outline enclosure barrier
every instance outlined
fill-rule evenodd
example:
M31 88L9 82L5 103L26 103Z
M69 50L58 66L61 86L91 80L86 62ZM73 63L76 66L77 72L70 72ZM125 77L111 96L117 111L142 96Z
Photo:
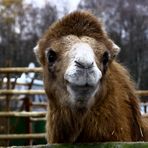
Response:
M5 124L7 130L5 134L0 134L0 141L2 140L6 140L6 142L7 142L5 146L8 146L9 144L9 140L14 139L28 139L29 144L31 144L33 142L30 140L34 139L45 138L45 133L34 133L34 135L31 131L32 127L31 128L32 122L42 121L45 121L45 118L46 112L31 112L31 111L29 106L36 107L43 107L45 108L47 106L46 103L33 103L30 101L29 100L28 95L40 95L45 94L44 91L40 90L39 91L35 90L36 91L30 91L31 88L34 81L34 79L32 79L32 81L28 83L16 83L17 81L17 77L15 77L13 82L10 81L11 77L11 74L28 73L32 72L35 73L42 73L42 68L38 67L40 68L16 67L18 68L13 67L15 68L0 68L0 74L2 74L4 75L1 75L2 85L4 84L5 85L7 90L1 89L0 92L0 100L6 102L6 108L5 112L0 112L0 117L3 118L3 117L7 119ZM26 121L28 129L27 132L30 134L11 134L9 133L10 125L9 121L11 117L21 117L26 118ZM22 101L27 103L26 109L24 109L28 112L14 112L10 111L10 101L13 100ZM28 89L30 90L14 90L15 86L15 85L19 85L28 86ZM22 94L24 95L28 98L24 98L12 97L14 95L20 95ZM5 81L4 83L3 79L5 76L7 79L6 83Z
M0 140L7 139L5 140L18 139L36 139L45 138L45 133L40 133L36 134L11 134L7 135L9 134L5 134L1 135L0 133Z
M8 90L0 90L0 95L23 95L21 94L28 95L36 95L34 94L38 95L40 94L44 95L45 93L45 91L43 90L18 90L10 89ZM148 90L140 90L136 91L136 94L140 96L148 96Z
M35 68L21 67L15 67L11 68L0 68L0 73L10 74L11 73L21 73L26 72L24 73L32 72L36 73L37 72L42 72L42 68L41 67Z
M7 90L0 90L0 95L42 95L40 94L44 95L45 93L45 91L43 90L18 90L11 89Z
M0 117L8 117L6 118L15 117L24 117L28 118L29 117L31 122L41 121L45 120L45 118L46 112L29 112L31 111L23 112L18 112L10 111L9 108L9 103L11 99L17 99L9 96L16 95L44 95L46 91L42 90L31 90L33 89L27 90L15 90L10 88L10 74L13 73L23 73L23 72L27 73L31 72L38 73L36 72L42 73L42 68L33 68L23 67L25 68L20 67L18 68L0 68L0 74L5 74L7 78L7 89L4 89L0 90L0 100L4 100L5 99L7 103L6 104L6 108L7 108L5 112L0 112ZM65 144L59 145L53 145L51 146L54 147L70 147L72 148L77 146L82 147L88 147L92 146L99 147L121 147L121 148L127 145L129 148L134 146L137 147L148 147L148 143L104 143L100 144L91 144L67 145L63 145ZM12 134L6 133L8 134L0 134L0 140L4 140L21 139L36 139L45 138L45 133L38 133L20 134ZM148 96L148 90L140 90L135 93L140 96ZM31 103L30 105L37 107L40 106L45 107L48 105L45 103ZM33 146L37 148L44 147L50 147L51 145L45 146ZM148 114L144 114L144 117L148 117ZM148 105L148 103L143 103L143 105ZM18 99L16 100L22 101L22 99ZM23 83L19 85L25 85ZM9 126L9 120L8 122L8 128ZM29 145L28 148L30 148ZM3 97L6 96L5 98Z
M146 117L148 118L148 113L145 113L145 114L141 116Z
M10 148L92 148L90 147L97 148L148 148L148 142L104 142L102 143L97 143L81 144L83 143L79 144L51 144L43 145L27 146L13 146Z
M10 111L8 112L0 112L0 117L45 117L46 113L47 112L23 112L25 111L21 112L13 112L15 111L11 112Z

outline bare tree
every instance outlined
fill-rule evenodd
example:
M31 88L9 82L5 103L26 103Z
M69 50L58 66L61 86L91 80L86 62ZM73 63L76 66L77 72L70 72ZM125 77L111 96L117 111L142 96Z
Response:
M42 8L35 7L32 5L24 5L23 0L19 1L21 0L6 1L2 0L4 1L0 1L0 11L1 9L0 18L0 65L1 67L10 66L27 66L29 62L36 62L32 49L36 44L36 43L39 37L40 38L43 33L54 20L57 19L57 13L56 8L51 6L50 3L46 3L46 5Z

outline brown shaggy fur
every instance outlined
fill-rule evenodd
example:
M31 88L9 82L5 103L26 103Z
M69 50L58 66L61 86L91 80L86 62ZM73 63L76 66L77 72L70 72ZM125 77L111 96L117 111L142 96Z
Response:
M113 42L111 41L102 27L102 23L89 13L87 12L74 12L53 24L47 31L43 38L39 42L39 49L36 54L43 68L44 80L44 84L46 93L49 99L48 111L47 116L47 141L50 143L77 143L83 142L87 143L89 142L112 141L144 141L148 140L148 134L146 130L146 126L142 120L138 104L138 100L135 94L135 90L132 81L131 81L128 73L125 68L115 61L115 57L117 53L116 49L112 45ZM109 50L111 55L109 64L106 71L103 75L101 81L101 85L100 90L96 93L95 98L95 102L89 109L85 110L80 110L74 109L67 103L67 99L66 82L62 79L67 66L68 61L66 57L69 48L73 42L78 42L76 41L82 40L89 43L93 47L95 47L94 51L96 55L96 59L98 60L98 65L101 69L100 63L103 52L107 49ZM57 60L53 67L49 69L49 65L46 58L45 54L45 50L50 47L54 48L57 53Z

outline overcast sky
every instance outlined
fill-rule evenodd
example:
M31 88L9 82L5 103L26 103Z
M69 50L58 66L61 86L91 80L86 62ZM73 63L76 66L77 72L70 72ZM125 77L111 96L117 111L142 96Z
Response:
M51 1L51 5L56 5L56 6L58 10L59 11L63 11L63 8L66 7L69 12L76 10L77 6L80 1L81 0L25 0L26 3L31 3L35 5L35 6L42 7L44 4L45 6L45 3L49 1L50 3Z

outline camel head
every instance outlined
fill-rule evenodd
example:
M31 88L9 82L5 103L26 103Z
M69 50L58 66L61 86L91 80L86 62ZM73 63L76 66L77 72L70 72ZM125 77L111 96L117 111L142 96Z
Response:
M109 65L119 52L119 48L107 35L103 28L102 23L89 13L87 12L73 12L60 20L51 25L45 34L38 43L34 50L38 60L41 64L43 68L44 82L45 90L47 94L51 104L53 103L57 105L74 107L75 108L88 108L95 103L95 97L96 93L100 91L101 85L101 80L105 74L106 70Z

